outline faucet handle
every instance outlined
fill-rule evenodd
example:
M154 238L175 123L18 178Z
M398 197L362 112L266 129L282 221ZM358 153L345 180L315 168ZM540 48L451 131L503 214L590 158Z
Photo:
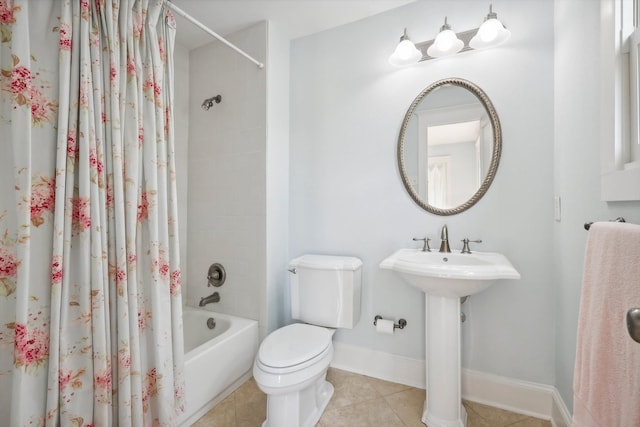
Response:
M431 251L431 249L429 246L429 242L431 239L426 237L422 238L415 238L415 237L411 240L416 241L422 241L424 242L423 246L422 251L427 252Z
M470 242L475 243L482 243L482 241L481 239L475 240L471 240L467 238L465 238L462 240L463 244L463 249L462 247L461 253L466 254L470 254L471 252L469 246L469 244Z
M214 263L209 266L207 277L207 286L219 287L223 285L226 279L226 271L224 267L219 263Z

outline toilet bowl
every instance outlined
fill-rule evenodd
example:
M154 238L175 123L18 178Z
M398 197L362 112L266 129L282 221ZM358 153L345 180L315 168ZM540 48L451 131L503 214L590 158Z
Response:
M292 317L305 323L294 323L271 332L260 345L254 364L253 373L257 385L267 396L267 417L261 427L313 427L319 420L335 389L326 379L327 371L333 357L333 346L332 339L336 328L352 328L360 318L361 270L362 263L358 258L320 255L305 255L290 261L291 283L291 301Z
M333 355L332 337L335 330L307 324L293 324L277 330L266 338L261 345L254 364L253 375L261 390L268 395L267 410L267 417L262 427L304 427L313 426L318 422L334 391L333 387L326 379L326 374Z

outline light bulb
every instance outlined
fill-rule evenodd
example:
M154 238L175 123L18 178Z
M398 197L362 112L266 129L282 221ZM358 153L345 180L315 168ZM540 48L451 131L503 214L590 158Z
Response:
M483 42L488 43L493 42L498 36L499 31L502 27L501 23L496 19L490 19L485 21L478 32L478 34Z
M454 43L457 38L455 34L452 30L446 30L439 33L435 42L437 48L442 51L446 51L450 50Z
M427 50L428 55L435 58L452 55L460 51L464 46L464 42L458 39L454 31L452 31L445 18L445 23L431 46Z
M503 25L497 18L497 14L493 12L490 5L490 11L485 20L478 30L475 36L469 41L469 46L474 49L480 49L497 46L509 39L511 32L503 26Z
M396 66L404 66L413 64L418 62L422 57L422 53L417 49L413 43L408 37L405 30L404 34L401 38L399 43L396 48L394 52L389 58L389 64Z
M409 40L402 40L398 45L396 49L396 53L401 61L405 61L409 59L413 56L416 49L414 44Z

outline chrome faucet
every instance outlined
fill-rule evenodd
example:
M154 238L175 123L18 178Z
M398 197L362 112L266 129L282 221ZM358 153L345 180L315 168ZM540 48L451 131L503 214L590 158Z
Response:
M205 297L202 297L199 303L199 307L203 307L207 304L212 303L218 303L220 300L220 296L218 292L214 292L213 294Z
M440 247L439 252L444 253L451 253L451 250L449 245L448 236L448 231L446 223L442 228L441 235L441 243Z

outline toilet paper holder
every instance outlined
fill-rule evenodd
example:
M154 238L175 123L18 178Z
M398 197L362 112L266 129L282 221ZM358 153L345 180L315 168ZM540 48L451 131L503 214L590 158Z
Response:
M401 318L400 320L399 318L398 324L394 323L394 330L397 329L405 329L403 328L407 325L407 321L406 320ZM379 319L383 319L383 317L379 315L376 315L374 318L374 323L373 321L374 326L376 326Z

